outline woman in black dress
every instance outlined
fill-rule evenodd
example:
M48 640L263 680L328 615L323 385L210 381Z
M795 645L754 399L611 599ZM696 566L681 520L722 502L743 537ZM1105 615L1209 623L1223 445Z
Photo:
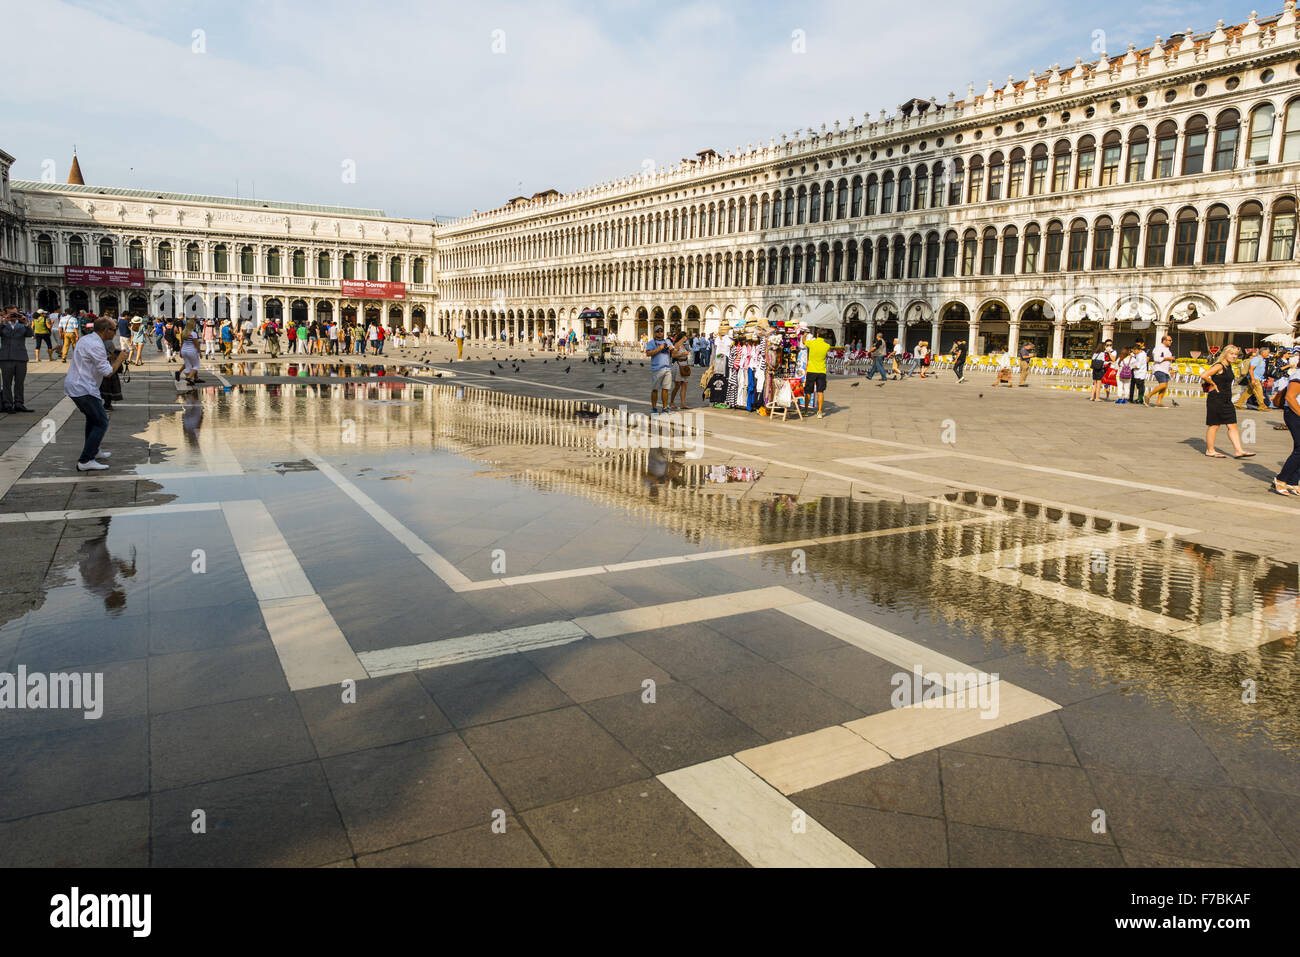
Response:
M964 368L967 356L966 340L959 340L954 343L951 353L953 362L952 363L953 370L957 378L958 383L964 382Z
M1229 437L1234 450L1234 457L1239 459L1254 456L1254 452L1243 451L1237 424L1236 410L1231 399L1231 388L1234 377L1232 364L1240 355L1240 349L1234 345L1227 345L1222 350L1214 363L1200 373L1206 395L1206 457L1227 458L1215 449L1215 439L1220 426L1226 425Z

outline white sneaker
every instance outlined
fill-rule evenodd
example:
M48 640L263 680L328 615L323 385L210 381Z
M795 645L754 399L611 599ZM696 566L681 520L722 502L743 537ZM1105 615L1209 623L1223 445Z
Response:
M106 464L98 461L92 461L84 463L78 462L76 467L78 471L106 470L110 467Z
M110 451L101 450L97 452L95 458L98 459L105 459L110 458L112 454Z

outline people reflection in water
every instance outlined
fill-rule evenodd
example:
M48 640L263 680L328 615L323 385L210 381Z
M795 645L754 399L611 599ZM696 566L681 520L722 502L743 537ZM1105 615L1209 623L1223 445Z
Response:
M84 542L79 549L79 569L84 587L92 594L102 598L106 610L110 615L120 614L126 605L127 595L118 578L133 578L136 573L136 547L131 547L129 561L115 558L110 554L107 544L108 531L111 519L105 517L98 520L101 527L96 536Z
M685 467L684 453L655 448L647 451L645 470L642 474L643 483L653 498L660 488L666 486L679 486L683 484Z
M178 401L182 403L182 426L187 446L195 450L199 449L198 431L202 424L204 413L203 404L196 393L191 392L178 397Z

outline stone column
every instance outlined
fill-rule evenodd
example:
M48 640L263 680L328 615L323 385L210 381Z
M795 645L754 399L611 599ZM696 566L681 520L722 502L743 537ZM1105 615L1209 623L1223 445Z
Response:
M978 339L979 321L977 317L972 313L969 320L967 345L968 343L968 355L972 356L976 354L974 350L978 349Z
M1053 323L1052 350L1052 359L1063 359L1065 322L1059 318Z
M1020 319L1010 319L1008 325L1009 329L1007 350L1016 360L1019 342L1020 324Z

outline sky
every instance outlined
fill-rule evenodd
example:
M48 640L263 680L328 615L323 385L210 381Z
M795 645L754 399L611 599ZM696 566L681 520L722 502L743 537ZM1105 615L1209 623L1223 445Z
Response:
M415 219L458 217L551 187L563 192L673 163L708 147L721 151L888 110L913 97L947 97L1062 65L1123 51L1190 28L1195 32L1280 11L1284 0L1095 0L1083 6L1055 0L1003 0L996 4L933 0L915 7L878 0L679 2L673 0L408 2L111 0L0 0L0 17L14 50L0 85L0 148L16 157L12 178L65 182L74 146L88 184L372 208Z

